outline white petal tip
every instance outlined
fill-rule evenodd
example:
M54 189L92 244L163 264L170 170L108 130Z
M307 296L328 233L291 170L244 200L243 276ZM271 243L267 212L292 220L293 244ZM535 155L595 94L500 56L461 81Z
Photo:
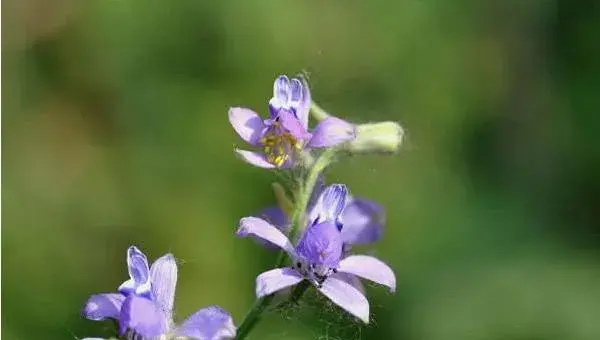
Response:
M248 236L248 234L247 227L243 225L240 225L236 231L236 233L235 231L236 236L240 237L244 237ZM241 221L240 223L242 223Z
M386 286L389 289L390 293L395 293L396 291L396 284L395 279L394 281L386 282L382 282L382 284Z

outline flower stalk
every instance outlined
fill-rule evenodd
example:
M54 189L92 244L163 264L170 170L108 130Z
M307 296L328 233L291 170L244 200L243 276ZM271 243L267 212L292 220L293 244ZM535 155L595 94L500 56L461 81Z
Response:
M311 104L310 114L317 120L320 121L330 116L328 113L317 104L313 101Z

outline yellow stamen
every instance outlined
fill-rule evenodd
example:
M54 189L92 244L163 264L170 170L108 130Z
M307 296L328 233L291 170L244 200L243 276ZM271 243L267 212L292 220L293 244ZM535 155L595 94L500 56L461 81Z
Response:
M295 137L288 132L278 134L274 131L272 131L260 139L260 142L263 146L263 150L266 156L266 160L277 167L283 166L285 162L292 157L293 153L302 149L302 144L297 141Z

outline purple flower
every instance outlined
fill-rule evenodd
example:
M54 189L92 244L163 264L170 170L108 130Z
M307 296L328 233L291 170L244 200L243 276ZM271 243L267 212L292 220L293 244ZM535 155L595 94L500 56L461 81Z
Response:
M279 229L261 218L253 217L242 218L236 234L241 237L251 236L262 239L286 251L294 262L292 267L274 269L260 274L256 280L256 295L260 298L285 288L295 285L304 280L311 282L316 288L333 302L366 323L369 321L369 305L358 277L364 278L387 286L394 292L396 287L396 279L394 273L385 263L371 256L355 255L344 257L343 248L344 244L339 222L346 203L347 191L344 185L332 185L321 194L314 212L316 218L309 222L304 233L295 247Z
M127 252L127 262L130 279L124 282L118 289L119 293L106 293L92 295L86 303L82 312L85 317L92 320L116 319L119 323L119 333L133 339L157 339L163 336L185 337L202 340L218 340L231 339L235 337L236 331L232 318L226 311L217 306L212 306L201 309L190 316L179 326L174 325L173 318L173 308L177 275L177 267L175 257L171 254L167 254L157 259L149 268L146 256L136 246L130 246Z
M294 165L297 155L303 150L314 148L327 148L351 140L355 137L355 126L336 117L329 117L321 121L312 132L308 132L308 122L311 99L309 88L303 80L295 78L290 80L287 76L283 75L277 78L274 83L273 97L269 101L269 109L270 117L264 120L256 113L250 109L235 107L229 109L229 121L241 138L251 145L260 148L263 153L236 149L237 153L247 162L253 165L264 168L288 168Z
M385 214L383 208L376 202L367 199L346 195L345 206L338 219L337 223L342 225L341 232L343 242L346 250L353 245L360 245L369 244L375 242L381 238L385 221ZM290 224L288 216L277 206L272 206L264 210L258 215L285 233L289 230ZM313 190L313 194L307 209L307 219L309 223L314 223L321 208L323 199L322 195L326 189L321 177Z

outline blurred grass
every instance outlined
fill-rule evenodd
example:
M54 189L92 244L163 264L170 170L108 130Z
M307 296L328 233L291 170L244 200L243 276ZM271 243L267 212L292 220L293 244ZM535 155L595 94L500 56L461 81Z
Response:
M170 250L181 262L176 306L179 319L208 304L218 304L231 311L238 323L252 302L254 276L272 264L273 255L232 236L239 219L273 203L269 185L274 175L248 166L235 159L231 148L241 142L227 123L226 113L229 106L247 106L264 113L275 75L308 71L314 98L326 109L351 121L399 120L408 132L404 149L397 157L358 157L342 160L329 171L329 180L347 183L355 194L380 201L389 209L385 238L371 250L397 270L399 291L391 296L379 288L369 289L376 323L365 328L331 323L311 301L305 312L270 313L252 339L600 339L599 252L600 160L596 132L599 127L599 5L590 1L404 1L208 2L185 0L156 2L140 1L3 1L3 125L2 336L8 339L60 339L111 334L110 325L83 320L78 313L89 294L113 290L125 278L124 251L133 242L154 258Z

